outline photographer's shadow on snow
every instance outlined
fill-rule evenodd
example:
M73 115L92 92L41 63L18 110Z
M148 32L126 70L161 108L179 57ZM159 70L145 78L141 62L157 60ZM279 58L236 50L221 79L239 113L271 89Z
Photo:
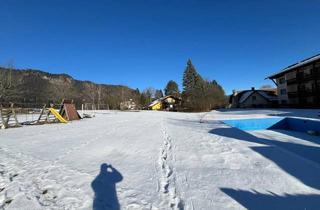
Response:
M103 163L100 168L100 172L91 184L94 193L93 210L120 210L120 206L117 195L116 187L116 183L122 181L123 177L119 171L114 168L110 165Z

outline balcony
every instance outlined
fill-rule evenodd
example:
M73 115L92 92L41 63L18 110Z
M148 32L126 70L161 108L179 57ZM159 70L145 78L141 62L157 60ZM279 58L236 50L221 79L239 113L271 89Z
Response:
M301 98L311 96L315 96L320 94L320 89L319 87L315 87L313 88L301 88L297 90L293 91L288 91L287 93L289 98L293 98L297 97Z
M288 79L286 81L288 85L292 84L305 82L316 79L320 79L320 69L314 69L310 72L312 73L306 74L302 72L297 73L296 76L296 77Z
M293 84L298 82L297 79L297 77L289 79L286 80L287 84Z

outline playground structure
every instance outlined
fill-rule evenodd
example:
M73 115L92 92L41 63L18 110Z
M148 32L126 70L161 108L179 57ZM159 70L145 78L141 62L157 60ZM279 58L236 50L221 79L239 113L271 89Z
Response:
M3 108L1 104L0 107L1 122L0 125L1 129L5 129L11 127L20 127L21 125L18 121L17 117L15 112L14 105L15 104L11 103L9 108Z
M50 104L49 108L45 103L41 109L37 108L27 108L15 107L15 103L12 103L7 107L0 105L0 115L1 113L0 122L0 127L3 129L14 127L20 127L23 125L38 125L50 123L67 123L74 120L79 120L82 118L77 111L75 106L72 100L66 100L64 99L61 104ZM25 116L25 119L22 117Z
M75 106L73 102L73 100L66 100L64 99L61 104L60 110L59 113L63 118L69 121L76 120L80 120L81 118L81 117L77 111Z

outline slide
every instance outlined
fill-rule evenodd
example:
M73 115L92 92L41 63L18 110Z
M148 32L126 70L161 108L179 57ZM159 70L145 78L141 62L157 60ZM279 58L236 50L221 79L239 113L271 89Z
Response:
M67 123L68 121L63 118L54 108L49 108L49 111L62 123Z

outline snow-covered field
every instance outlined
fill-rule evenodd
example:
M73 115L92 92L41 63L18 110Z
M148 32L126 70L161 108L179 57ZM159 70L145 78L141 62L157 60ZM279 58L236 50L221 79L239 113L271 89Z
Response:
M320 137L285 131L264 131L244 132L220 123L220 119L255 118L275 116L292 116L317 118L318 110L293 110L229 110L213 111L209 113L178 113L143 111L139 112L118 112L106 111L98 113L95 118L81 120L66 124L52 124L0 130L0 209L98 209L219 209L320 209Z

